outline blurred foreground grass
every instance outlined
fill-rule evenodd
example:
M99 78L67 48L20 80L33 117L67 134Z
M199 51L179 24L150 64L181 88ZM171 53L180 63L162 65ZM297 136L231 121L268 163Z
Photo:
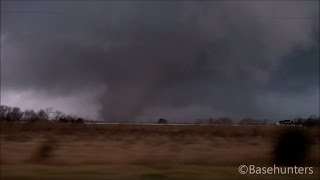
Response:
M201 179L205 180L218 179L271 179L302 179L306 180L310 179L319 179L319 168L315 169L314 175L240 175L238 172L238 167L232 166L225 167L209 166L180 166L168 168L153 168L142 166L128 166L98 165L84 166L86 165L78 166L52 166L30 165L18 165L13 166L9 165L1 168L1 179L24 180L33 179L40 180L46 179L51 180L57 179L84 180L90 179L94 180L98 179L123 180L139 180L164 180L168 179L177 180L196 180Z
M140 179L144 180L149 179L259 179L319 179L319 129L315 128L264 126L202 126L198 125L190 126L175 126L163 125L159 126L137 125L115 125L43 123L1 123L1 179ZM305 162L302 166L313 166L315 172L311 175L240 175L237 167L242 164L253 164L257 166L273 166L273 148L280 132L288 128L302 128L312 138L311 147Z

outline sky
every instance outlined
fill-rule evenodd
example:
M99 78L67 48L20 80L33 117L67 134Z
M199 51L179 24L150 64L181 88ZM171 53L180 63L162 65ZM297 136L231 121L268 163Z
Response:
M276 120L319 115L319 1L199 1L73 1L1 1L1 105L17 106L23 109L36 109L50 107L64 112L109 122L154 122L161 117L176 122L194 122L196 118L229 117L235 120L247 117L262 119Z

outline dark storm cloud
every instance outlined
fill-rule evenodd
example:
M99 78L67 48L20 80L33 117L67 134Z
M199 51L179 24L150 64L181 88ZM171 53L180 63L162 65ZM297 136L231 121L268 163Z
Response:
M128 121L149 114L156 116L165 116L175 110L183 116L183 108L190 112L195 107L194 114L201 115L201 108L212 110L212 116L223 114L234 117L247 116L274 118L277 113L267 109L264 105L265 99L258 99L262 95L276 92L286 95L295 90L302 95L309 89L318 89L317 79L319 51L315 48L319 43L315 36L319 31L318 2L279 2L275 3L261 2L122 2L86 2L82 1L76 2L69 1L61 2L1 2L1 90L31 90L44 92L49 96L61 96L83 91L89 87L98 88L106 87L105 91L97 101L102 107L100 114L105 121ZM298 50L306 53L295 54ZM156 108L158 115L153 112Z

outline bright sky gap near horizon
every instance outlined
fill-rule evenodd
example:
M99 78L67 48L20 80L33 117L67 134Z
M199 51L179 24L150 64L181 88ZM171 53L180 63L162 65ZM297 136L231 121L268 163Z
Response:
M1 105L17 106L23 109L37 109L49 107L65 112L111 122L134 121L154 121L160 118L164 118L178 122L193 122L198 118L204 118L226 116L236 120L246 117L275 120L315 115L319 116L319 1L206 1L202 2L190 1L117 1L1 1Z

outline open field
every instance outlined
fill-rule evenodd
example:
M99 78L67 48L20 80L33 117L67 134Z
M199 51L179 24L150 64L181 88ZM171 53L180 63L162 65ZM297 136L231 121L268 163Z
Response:
M319 128L266 126L208 126L192 125L188 126L174 125L163 125L159 126L126 124L128 125L110 124L76 124L54 123L1 123L1 179L228 179L232 178L241 179L293 179L319 179ZM237 167L242 164L253 164L257 166L273 166L273 147L278 138L279 134L287 128L299 128L305 131L312 140L306 161L301 166L314 166L314 175L240 175Z

